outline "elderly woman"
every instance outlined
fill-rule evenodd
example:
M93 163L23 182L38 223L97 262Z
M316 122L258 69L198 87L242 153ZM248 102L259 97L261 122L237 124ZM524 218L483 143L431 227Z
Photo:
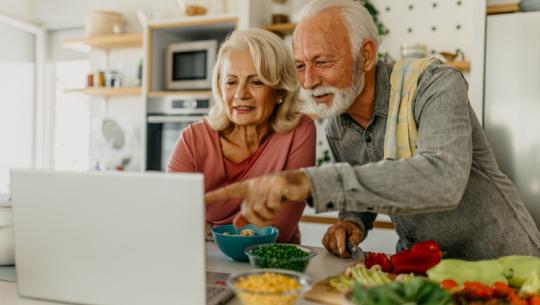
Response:
M212 107L207 118L191 125L183 131L171 155L168 168L168 172L199 172L204 174L206 192L237 182L267 174L284 170L313 166L315 162L316 129L311 119L299 113L299 102L297 98L297 83L294 60L288 48L277 35L261 29L250 29L243 31L236 31L222 44L213 74L213 95L215 103ZM299 203L289 205L278 214L273 223L280 231L278 242L300 243L300 235L298 224L305 205ZM230 200L225 202L214 203L206 207L206 222L210 225L230 224L239 213L242 200Z

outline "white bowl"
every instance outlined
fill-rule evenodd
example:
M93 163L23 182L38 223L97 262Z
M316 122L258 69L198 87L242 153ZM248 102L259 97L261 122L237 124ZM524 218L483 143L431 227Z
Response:
M14 265L14 246L13 223L13 219L11 209L12 208L8 206L2 205L0 207L0 265Z

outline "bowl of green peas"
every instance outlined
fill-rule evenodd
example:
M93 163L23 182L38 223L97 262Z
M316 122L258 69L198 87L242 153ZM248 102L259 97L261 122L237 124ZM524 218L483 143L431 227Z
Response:
M309 247L292 244L273 243L271 244L263 244L247 247L244 252L248 257L251 265L256 268L264 268L283 269L301 272L305 271L310 261L317 253Z

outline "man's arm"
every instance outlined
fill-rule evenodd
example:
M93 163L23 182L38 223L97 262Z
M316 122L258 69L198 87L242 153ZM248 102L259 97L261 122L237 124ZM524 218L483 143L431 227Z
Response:
M418 124L418 145L416 153L413 158L394 161L385 160L360 166L352 166L346 163L339 163L318 168L310 168L303 170L309 177L314 208L318 212L341 210L399 215L447 210L455 208L463 195L468 180L472 159L472 128L470 122L466 82L460 73L450 68L437 67L434 72L423 77L418 87L415 105L415 114Z

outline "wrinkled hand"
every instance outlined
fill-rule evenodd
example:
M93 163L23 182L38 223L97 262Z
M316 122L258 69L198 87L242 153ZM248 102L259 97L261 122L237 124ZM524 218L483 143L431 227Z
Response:
M342 221L338 220L335 224L329 227L323 238L322 242L326 249L328 249L332 253L338 256L346 258L351 256L347 250L346 243L348 240L352 247L356 247L360 243L362 239L364 234L360 226L354 222L348 221Z
M299 170L291 170L269 175L263 176L230 185L210 192L205 195L206 204L210 204L214 202L240 198L244 199L241 209L241 214L234 220L234 224L238 227L251 223L259 227L271 225L277 212L286 205L288 201L304 201L310 194L310 186L309 179L303 171Z

